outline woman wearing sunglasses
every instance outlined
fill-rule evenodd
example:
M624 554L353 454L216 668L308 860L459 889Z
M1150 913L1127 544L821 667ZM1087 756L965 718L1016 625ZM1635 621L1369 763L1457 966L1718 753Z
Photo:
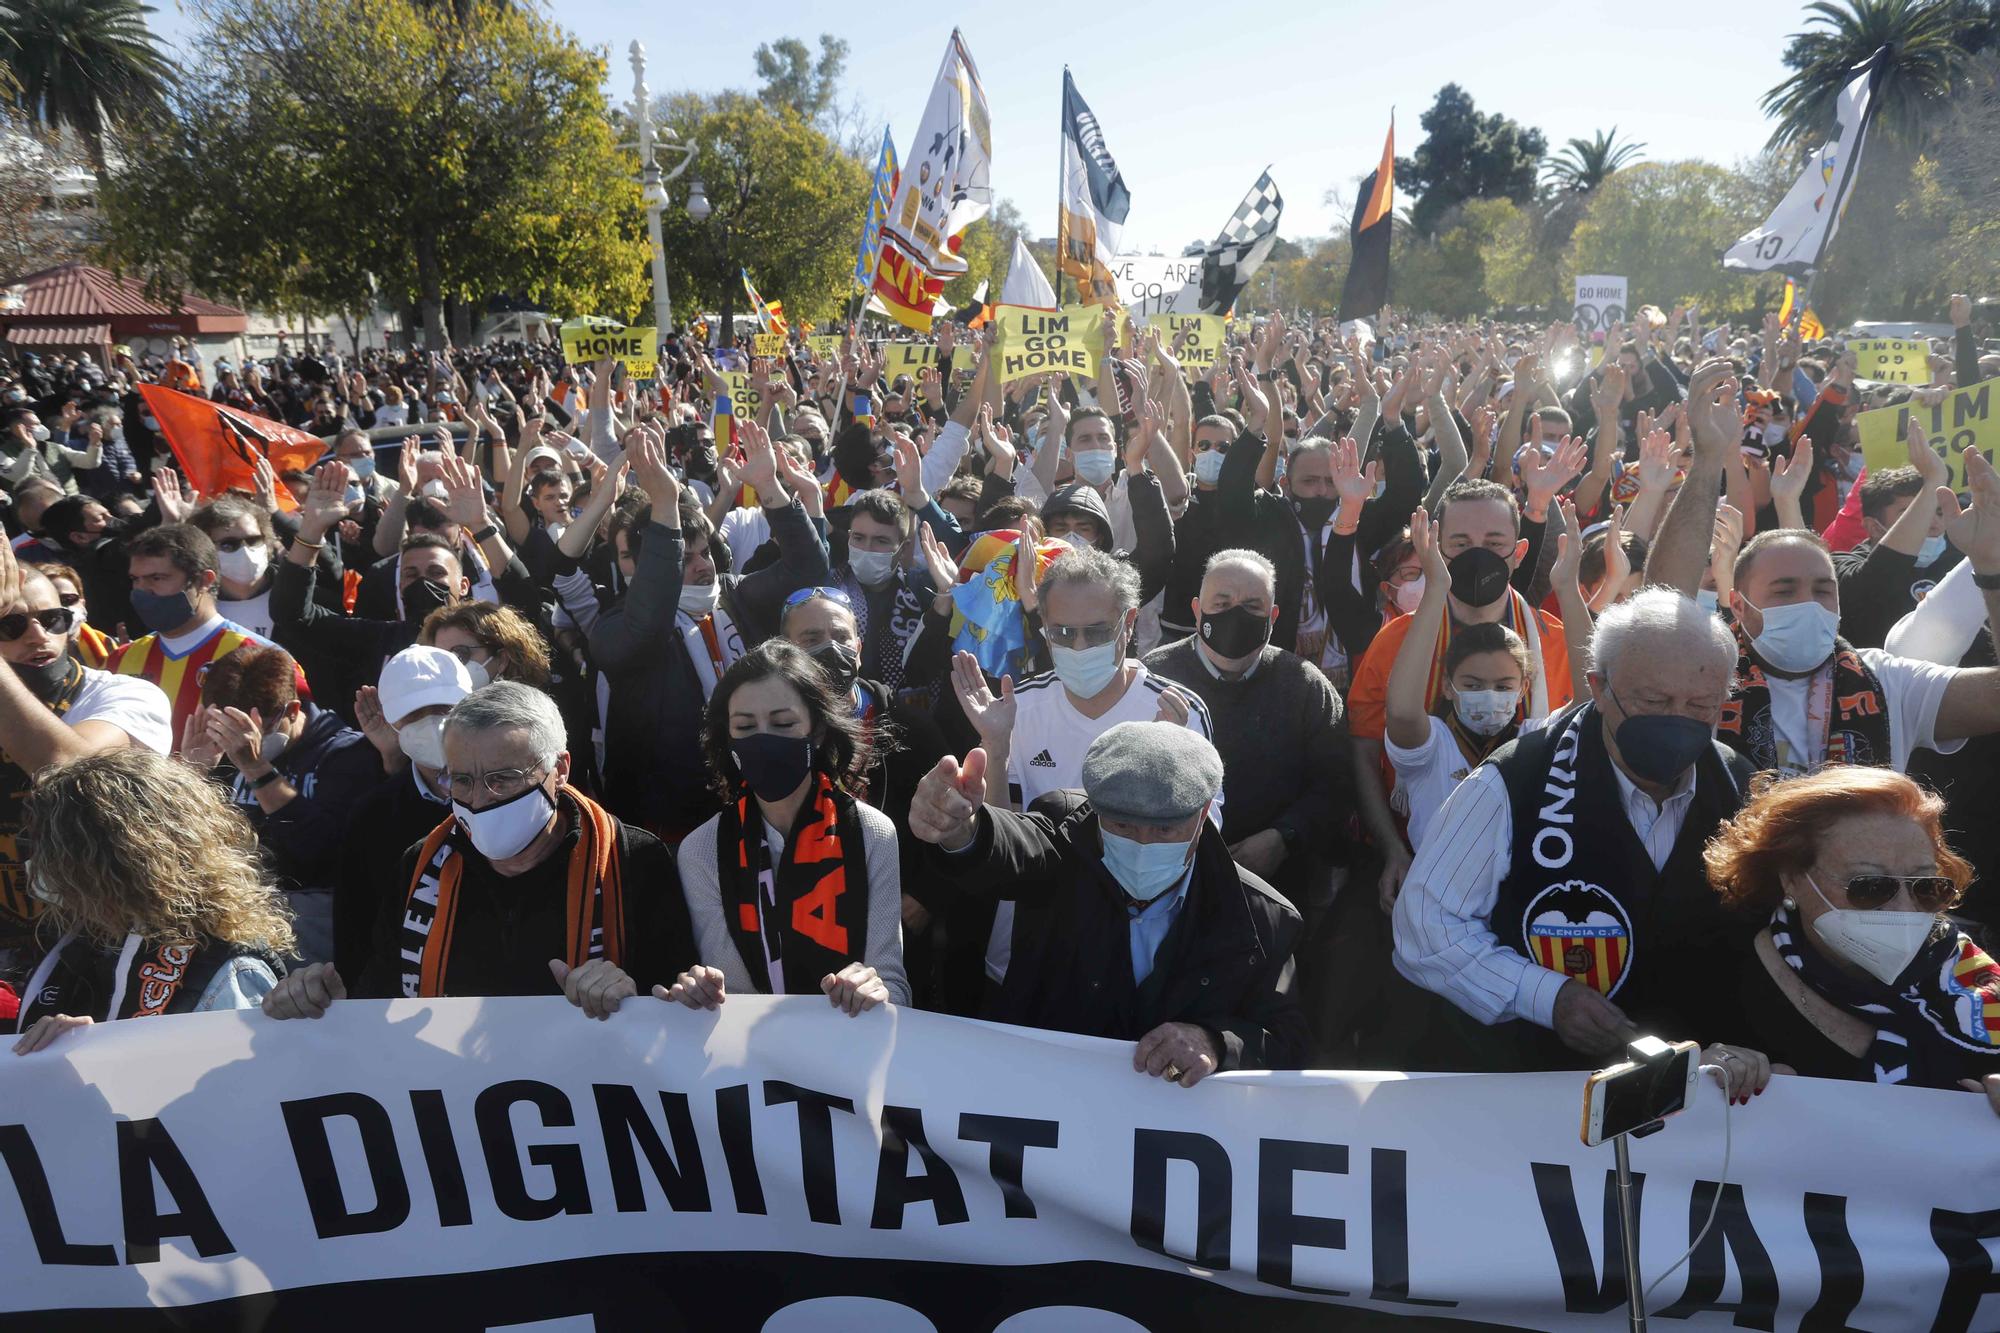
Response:
M1983 1092L2000 1114L2000 966L1948 916L1972 877L1972 868L1945 845L1941 830L1942 800L1906 776L1885 768L1849 766L1771 784L1721 828L1704 853L1710 881L1730 908L1768 920L1742 973L1742 1044L1803 1075Z

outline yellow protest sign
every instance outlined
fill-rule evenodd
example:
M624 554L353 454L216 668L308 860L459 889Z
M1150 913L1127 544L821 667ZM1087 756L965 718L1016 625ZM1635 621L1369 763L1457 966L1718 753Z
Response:
M765 403L762 395L752 383L752 377L748 372L728 371L720 374L727 387L727 391L732 401L734 413L737 417L753 421L761 421Z
M614 319L595 316L583 316L566 321L561 327L561 339L565 359L573 364L585 364L607 357L613 358L625 366L628 376L637 379L650 379L655 376L658 341L657 329L650 327L629 327Z
M783 357L786 353L787 337L781 333L759 333L752 336L752 354L759 357Z
M1161 331L1166 348L1190 375L1201 375L1213 369L1226 339L1225 322L1223 316L1210 314L1178 314L1162 313L1148 317L1148 325Z
M901 375L915 376L919 369L937 364L937 348L933 344L909 342L893 342L882 346L883 375L890 380Z
M1055 371L1094 379L1101 340L1102 310L1093 306L1067 306L1058 311L1003 305L996 307L992 325L996 339L989 364L996 368L1000 384Z
M1860 339L1847 341L1846 348L1856 354L1856 378L1861 379L1900 384L1925 385L1931 383L1928 343L1922 340L1904 339Z
M837 334L814 334L808 336L805 341L815 360L822 362L831 362L837 360L841 352L842 336Z
M1962 452L1968 447L1977 448L1991 463L2000 449L2000 412L1995 412L1995 393L2000 381L1989 381L1946 394L1934 408L1913 401L1857 415L1856 420L1866 465L1871 473L1909 464L1904 440L1908 422L1913 414L1935 450L1941 452L1951 469L1951 485L1963 491L1965 484Z

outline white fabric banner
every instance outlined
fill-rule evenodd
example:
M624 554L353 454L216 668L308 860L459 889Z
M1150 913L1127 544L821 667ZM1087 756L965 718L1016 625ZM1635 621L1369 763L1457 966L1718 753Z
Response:
M1231 1074L1184 1091L1132 1072L1130 1044L1019 1030L901 1009L845 1018L817 999L739 996L710 1016L640 998L600 1025L556 999L340 1002L320 1021L271 1022L255 1012L131 1020L70 1034L35 1057L0 1056L0 1157L19 1199L0 1206L0 1322L26 1327L494 1328L549 1320L561 1328L923 1329L1326 1328L1329 1302L1376 1312L1552 1330L1625 1326L1608 1149L1579 1143L1580 1075ZM1733 1154L1717 1222L1690 1264L1662 1282L1651 1304L1686 1328L1993 1329L2000 1326L2000 1129L1982 1097L1781 1077L1732 1119ZM1724 1152L1721 1094L1706 1084L1696 1108L1631 1148L1640 1186L1642 1271L1649 1282L1672 1265L1707 1215Z
M1839 225L1849 179L1857 168L1869 123L1873 61L1861 65L1835 100L1836 123L1827 142L1810 156L1799 178L1767 219L1728 248L1721 257L1724 269L1755 272L1778 271L1801 280L1811 273Z
M1112 261L1111 270L1121 301L1141 323L1154 314L1200 314L1202 256L1177 257L1122 255Z

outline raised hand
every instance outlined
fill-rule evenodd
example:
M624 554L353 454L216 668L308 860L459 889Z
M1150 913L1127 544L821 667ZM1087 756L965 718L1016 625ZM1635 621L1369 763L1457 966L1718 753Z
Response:
M309 544L319 543L347 514L350 507L344 496L351 475L346 465L335 458L322 465L312 477L300 514L299 537Z
M401 748L398 734L383 713L377 688L373 686L363 686L357 692L355 699L355 716L359 728L379 753L386 771L399 771L409 761Z
M918 528L919 551L937 594L942 599L948 599L957 582L958 568L957 563L948 550L932 531L928 523L919 523Z
M1556 557L1550 569L1550 585L1557 591L1580 590L1580 570L1582 542L1579 538L1573 503L1564 498L1551 506L1550 529L1556 538Z
M667 463L663 442L646 428L637 427L627 432L624 443L630 474L649 497L654 520L677 528L679 524L678 507L681 487Z
M1773 499L1786 498L1797 500L1802 496L1811 478L1814 456L1812 443L1809 436L1800 435L1790 459L1779 455L1771 465L1770 476L1770 489ZM1922 451L1935 459L1935 455L1925 442Z
M1950 470L1943 457L1932 446L1915 413L1908 417L1905 441L1907 455L1911 466L1917 470L1926 486L1936 487L1946 485L1950 478ZM1801 436L1800 444L1806 444L1808 437Z
M975 658L970 652L960 651L954 654L951 673L952 685L967 718L980 738L981 745L991 751L1002 751L1009 747L1016 714L1016 705L1011 675L1002 675L1000 683L1000 693L995 696Z
M1357 508L1371 498L1380 476L1380 461L1371 461L1364 469L1360 461L1360 447L1352 437L1346 437L1333 443L1330 453L1332 480L1342 508Z
M1581 475L1587 459L1587 449L1582 440L1572 436L1564 436L1552 454L1544 458L1539 448L1531 446L1522 450L1517 460L1523 486L1527 493L1527 507L1531 512L1543 509L1550 498Z
M442 460L442 479L447 491L445 506L447 515L469 535L487 527L487 513L483 488L477 470L471 465L447 453Z
M1739 447L1741 435L1741 411L1738 401L1740 384L1728 360L1716 358L1699 365L1691 378L1683 411L1692 431L1694 452L1697 459L1726 464L1729 450Z
M1673 482L1676 470L1672 455L1672 438L1666 431L1656 428L1642 435L1637 477L1641 489L1665 491Z
M1993 466L1977 449L1968 447L1963 454L1966 484L1972 495L1972 506L1962 509L1955 493L1946 485L1937 486L1936 491L1945 534L1953 546L1965 554L1977 574L1984 576L2000 573L2000 478Z
M153 486L157 504L163 520L168 523L184 523L196 506L198 498L192 487L187 484L172 467L162 467L153 474Z

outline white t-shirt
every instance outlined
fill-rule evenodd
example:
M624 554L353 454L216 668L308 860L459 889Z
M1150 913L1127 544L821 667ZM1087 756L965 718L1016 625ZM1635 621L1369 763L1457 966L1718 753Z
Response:
M1935 739L1934 726L1943 695L1957 669L1916 659L1895 656L1875 647L1855 650L1881 684L1888 713L1891 750L1889 766L1898 773L1905 772L1910 755L1919 748L1951 754L1964 745L1963 739L1941 744ZM1790 679L1767 676L1778 771L1790 773L1804 772L1823 759L1819 740L1809 732L1807 712L1813 677Z
M86 720L107 723L126 733L133 741L165 756L171 752L174 743L169 702L163 691L152 682L139 677L112 673L85 667L83 683L71 708L62 715L62 721L73 728Z
M720 532L729 549L733 571L740 576L752 555L769 539L771 534L769 518L762 506L732 509L722 520Z
M224 617L256 635L269 640L273 627L273 620L269 607L270 589L267 585L265 591L245 600L218 599L218 609Z
M1008 761L1009 796L1017 809L1026 810L1033 801L1050 792L1083 788L1082 763L1092 743L1112 726L1129 721L1151 722L1158 716L1161 694L1174 683L1151 675L1139 660L1127 659L1135 676L1120 699L1100 717L1090 718L1078 711L1053 671L1034 676L1016 687L1016 714ZM1003 979L1010 956L1014 909L1011 901L1001 901L998 906L985 962L987 973L996 982ZM1212 741L1213 732L1206 706L1190 689L1177 690L1190 706L1186 725ZM1219 792L1210 814L1218 829L1221 825L1222 796Z
M1414 749L1404 749L1385 733L1384 748L1395 770L1396 784L1391 796L1392 808L1407 816L1409 841L1413 850L1420 850L1429 825L1450 794L1476 765L1466 760L1445 719L1432 714L1427 739ZM1527 719L1519 729L1519 734L1527 734L1543 728L1547 719Z

